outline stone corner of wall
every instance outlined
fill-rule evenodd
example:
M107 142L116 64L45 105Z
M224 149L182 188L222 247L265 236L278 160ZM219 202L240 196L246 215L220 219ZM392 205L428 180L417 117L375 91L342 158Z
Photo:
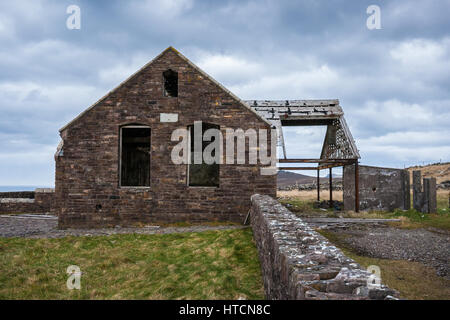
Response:
M289 300L293 299L324 300L334 299L347 300L396 299L400 296L398 292L382 284L372 284L374 279L372 274L365 270L353 260L344 255L341 250L337 248L298 217L292 213L274 199L268 196L255 194L251 198L252 205L251 212L251 222L261 264L266 298Z

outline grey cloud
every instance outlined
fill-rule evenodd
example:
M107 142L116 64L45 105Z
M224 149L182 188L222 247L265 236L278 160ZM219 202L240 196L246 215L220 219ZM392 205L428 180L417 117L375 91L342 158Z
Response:
M72 0L56 1L41 0L5 2L0 3L0 160L0 184L51 183L53 176L53 152L59 139L58 129L171 44L243 99L276 99L339 98L365 163L399 167L421 161L437 161L441 158L449 159L449 140L441 137L450 135L448 125L450 118L450 63L450 22L447 16L450 8L450 1L378 1L382 15L382 29L371 31L366 28L366 8L374 1L317 0L291 1L195 1L191 0L153 1L92 1ZM289 129L286 134L286 141L293 153L298 139L305 143L303 153L316 155L323 138L314 131L296 132ZM81 6L82 30L68 30L65 26L66 8L70 3Z

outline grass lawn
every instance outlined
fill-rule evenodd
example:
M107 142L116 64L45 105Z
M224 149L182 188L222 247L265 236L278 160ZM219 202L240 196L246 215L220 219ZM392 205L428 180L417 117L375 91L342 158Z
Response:
M323 230L317 231L327 238L337 246L349 257L353 259L361 265L366 268L370 265L376 265L380 267L382 282L390 287L399 291L401 295L401 298L419 300L437 299L438 300L446 300L450 299L450 281L436 275L436 271L432 268L417 262L402 260L381 259L362 256L357 253L345 244L344 239L345 235Z
M69 237L57 239L0 238L0 299L235 299L239 298L264 299L260 266L256 249L250 228L242 229L159 235L139 235L135 234L91 237ZM80 290L67 290L66 283L68 276L65 271L69 265L78 265L82 272Z

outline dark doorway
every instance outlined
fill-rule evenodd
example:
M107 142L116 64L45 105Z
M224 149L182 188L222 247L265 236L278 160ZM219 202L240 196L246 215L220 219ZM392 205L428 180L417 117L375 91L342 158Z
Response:
M150 186L150 128L143 126L129 126L121 128L121 186Z
M194 126L189 126L190 142L190 163L188 166L188 186L194 186L219 187L219 164L217 163L210 164L204 163L203 158L201 164L194 164L194 142L195 138L194 133ZM215 129L220 130L220 126L202 122L202 138L207 129ZM205 148L211 143L215 142L214 137L211 141L202 141L202 152L204 152ZM211 155L215 157L215 154Z

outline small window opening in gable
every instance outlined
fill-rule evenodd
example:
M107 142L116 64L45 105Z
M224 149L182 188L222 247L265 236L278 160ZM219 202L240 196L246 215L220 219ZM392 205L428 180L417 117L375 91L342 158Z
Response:
M167 97L177 97L178 95L178 73L170 69L163 72L164 84L164 95Z
M124 186L143 187L150 186L150 127L135 125L131 126L121 127L121 136L120 173L120 185Z
M190 151L190 164L188 164L188 186L219 187L219 164L217 163L208 164L204 162L203 155L202 158L202 164L194 164L194 144L195 138L194 134L195 130L193 125L188 127L189 131ZM202 137L207 130L212 128L220 130L220 126L202 122ZM215 137L212 137L212 141L202 141L202 154L207 146L215 141ZM215 157L215 150L211 155Z

